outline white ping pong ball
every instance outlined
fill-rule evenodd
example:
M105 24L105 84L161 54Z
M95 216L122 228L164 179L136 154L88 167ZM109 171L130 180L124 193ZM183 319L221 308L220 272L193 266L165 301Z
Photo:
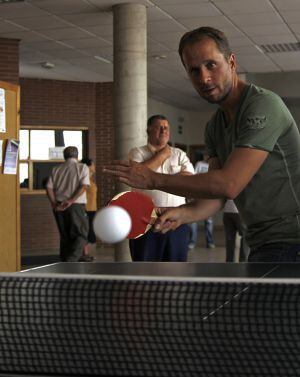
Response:
M131 229L131 220L130 216L126 210L118 206L107 206L98 211L95 216L93 222L94 231L97 237L101 240L106 243L116 243L124 240L129 233Z

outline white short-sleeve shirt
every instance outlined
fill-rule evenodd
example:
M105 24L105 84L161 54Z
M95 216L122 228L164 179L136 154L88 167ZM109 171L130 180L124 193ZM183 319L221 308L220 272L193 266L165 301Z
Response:
M56 200L60 202L67 200L72 197L80 185L90 185L89 174L89 170L87 164L78 163L77 159L73 158L69 158L62 164L55 167L52 171L47 183L47 187L53 190L55 195ZM86 204L86 192L84 192L76 199L74 203Z
M225 203L223 210L224 212L229 213L238 213L238 210L233 200L227 200Z
M193 166L185 152L178 148L171 147L171 156L167 159L164 162L160 167L155 170L156 172L166 174L177 174L181 172L188 172L194 175L194 170ZM151 196L154 202L155 206L160 207L172 207L181 205L185 203L185 198L183 197L171 194L158 190L141 190L133 189L137 191L142 191L148 195ZM130 150L129 155L129 159L138 162L142 162L147 160L151 158L154 154L151 149L150 144L134 148Z

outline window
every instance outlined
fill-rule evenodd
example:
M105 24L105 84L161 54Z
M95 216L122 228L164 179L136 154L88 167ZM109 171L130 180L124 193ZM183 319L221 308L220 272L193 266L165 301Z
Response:
M79 154L79 160L86 155L87 149L87 130L68 130L59 128L51 129L37 129L32 127L29 130L24 128L20 130L19 171L20 186L23 192L31 192L44 189L47 179L50 174L53 167L64 162L63 153L64 148L68 146L77 146Z

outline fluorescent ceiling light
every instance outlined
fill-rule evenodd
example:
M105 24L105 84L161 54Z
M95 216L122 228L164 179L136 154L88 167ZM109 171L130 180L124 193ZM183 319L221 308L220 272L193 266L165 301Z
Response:
M19 2L24 2L24 0L0 0L0 4L12 3Z
M167 56L163 54L159 55L154 55L151 57L155 60L162 60L167 58Z
M113 63L111 61L100 56L94 56L94 58L108 64L109 64Z
M48 61L44 62L41 62L40 64L42 68L49 69L53 69L55 66L55 64L50 62L46 62Z

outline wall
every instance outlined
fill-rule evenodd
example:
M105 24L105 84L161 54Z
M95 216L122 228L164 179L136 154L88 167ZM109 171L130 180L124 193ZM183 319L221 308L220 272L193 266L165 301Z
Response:
M14 39L10 39L0 38L0 80L8 82L14 84L19 84L19 40Z
M113 151L112 95L112 83L99 84L51 80L27 79L21 79L21 125L55 126L76 126L89 128L89 155L95 160L98 167L112 159ZM22 194L21 199L21 243L22 255L30 254L37 254L58 251L59 239L55 222L46 194L40 195L30 195ZM96 180L99 190L98 206L104 203L113 195L113 185L110 180L101 176L98 169Z
M299 98L300 94L299 88L300 76L300 72L296 71L294 72L285 72L267 73L247 74L246 78L248 82L253 83L257 85L273 91L283 98Z
M199 111L189 111L175 107L159 101L149 98L148 101L148 117L155 114L161 114L166 116L170 120L171 136L171 140L173 143L186 144L184 145L203 144L204 142L204 130L207 122L215 110L215 107L209 104L200 106ZM181 127L182 133L179 132ZM145 131L146 133L146 126Z
M284 73L280 72L278 73L252 74L247 74L247 81L255 84L262 87L273 91L281 97L282 97L287 106L292 114L300 129L300 91L299 87L300 77L300 72L288 72Z

